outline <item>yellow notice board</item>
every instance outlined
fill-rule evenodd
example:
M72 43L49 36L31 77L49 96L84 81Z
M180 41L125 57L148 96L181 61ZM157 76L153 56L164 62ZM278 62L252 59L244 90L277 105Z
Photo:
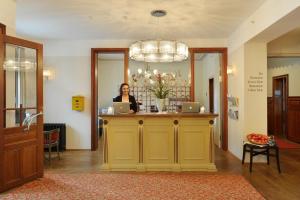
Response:
M81 111L85 110L84 109L84 97L82 96L73 96L72 99L72 110Z

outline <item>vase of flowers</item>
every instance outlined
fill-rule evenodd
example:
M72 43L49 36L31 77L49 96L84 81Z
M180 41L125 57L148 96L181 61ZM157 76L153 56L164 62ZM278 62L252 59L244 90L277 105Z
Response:
M166 104L168 96L170 93L171 89L170 89L168 84L166 80L164 80L164 76L162 74L159 74L155 75L155 80L153 86L149 89L154 95L157 99L156 100L156 105L158 109L159 112L166 111Z
M157 97L156 102L156 106L158 110L158 112L161 112L166 111L166 98L164 99L158 99Z

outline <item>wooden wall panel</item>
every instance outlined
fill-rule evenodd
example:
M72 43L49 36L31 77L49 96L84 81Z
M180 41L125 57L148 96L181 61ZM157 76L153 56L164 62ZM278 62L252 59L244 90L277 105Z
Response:
M187 165L191 166L195 165L196 166L202 163L209 163L209 143L210 133L208 123L206 120L200 120L187 118L182 120L180 124L179 147L180 150L179 159L182 166Z
M108 159L110 162L112 168L131 168L135 167L138 162L138 131L137 127L138 123L136 119L132 118L125 118L122 120L113 120L108 123L108 129L107 129L110 134L108 136L108 145L111 150L112 151L108 151Z
M162 167L170 168L170 165L174 163L174 142L173 123L172 119L166 118L162 118L164 119L159 118L159 119L145 119L144 130L144 161L147 168L153 167L154 168L158 168Z
M23 148L22 153L22 165L23 177L26 178L36 175L37 169L37 150L38 146L36 145L31 145Z
M287 124L288 130L288 134L287 136L289 140L300 143L300 97L289 97L288 100L288 126Z
M11 150L6 150L4 153L4 163L6 163L6 165L4 165L4 172L5 170L4 177L4 184L11 184L20 180L21 175L20 164L20 150L13 149Z

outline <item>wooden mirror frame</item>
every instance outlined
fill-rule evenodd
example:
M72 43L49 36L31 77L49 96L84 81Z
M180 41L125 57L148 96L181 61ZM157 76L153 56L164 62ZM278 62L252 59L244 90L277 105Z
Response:
M128 72L129 58L129 48L92 48L91 51L91 150L94 151L98 149L98 130L97 132L98 126L98 75L97 62L96 58L98 53L124 53L124 82L128 82L128 75L127 70ZM223 104L222 109L222 114L221 119L223 120L222 127L222 149L227 151L228 147L228 120L227 116L228 112L227 93L228 88L227 77L227 48L189 48L191 64L190 68L191 70L191 100L194 101L194 96L195 80L194 76L195 68L195 53L218 53L222 54L222 95L221 99Z
M91 150L95 151L96 150L98 149L98 100L98 74L97 55L100 53L124 53L124 82L128 82L128 77L127 73L128 69L129 53L129 49L127 48L92 48L91 51Z
M222 141L221 140L222 148L225 151L229 150L228 149L228 105L227 98L228 88L227 73L227 69L228 57L227 48L221 48L190 48L191 60L191 98L194 101L195 76L194 77L195 65L195 53L220 53L222 56L222 61L221 72L222 82L221 86L222 96L220 96L220 98L222 105L222 113L221 120L223 121L222 126L222 134L221 132L222 138L221 137Z

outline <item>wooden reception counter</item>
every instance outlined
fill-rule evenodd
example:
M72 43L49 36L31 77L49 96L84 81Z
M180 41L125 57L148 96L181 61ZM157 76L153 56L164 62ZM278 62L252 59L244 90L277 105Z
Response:
M217 114L181 113L139 113L135 114L115 115L99 115L103 120L103 163L100 169L111 171L217 171L214 163L213 122Z

